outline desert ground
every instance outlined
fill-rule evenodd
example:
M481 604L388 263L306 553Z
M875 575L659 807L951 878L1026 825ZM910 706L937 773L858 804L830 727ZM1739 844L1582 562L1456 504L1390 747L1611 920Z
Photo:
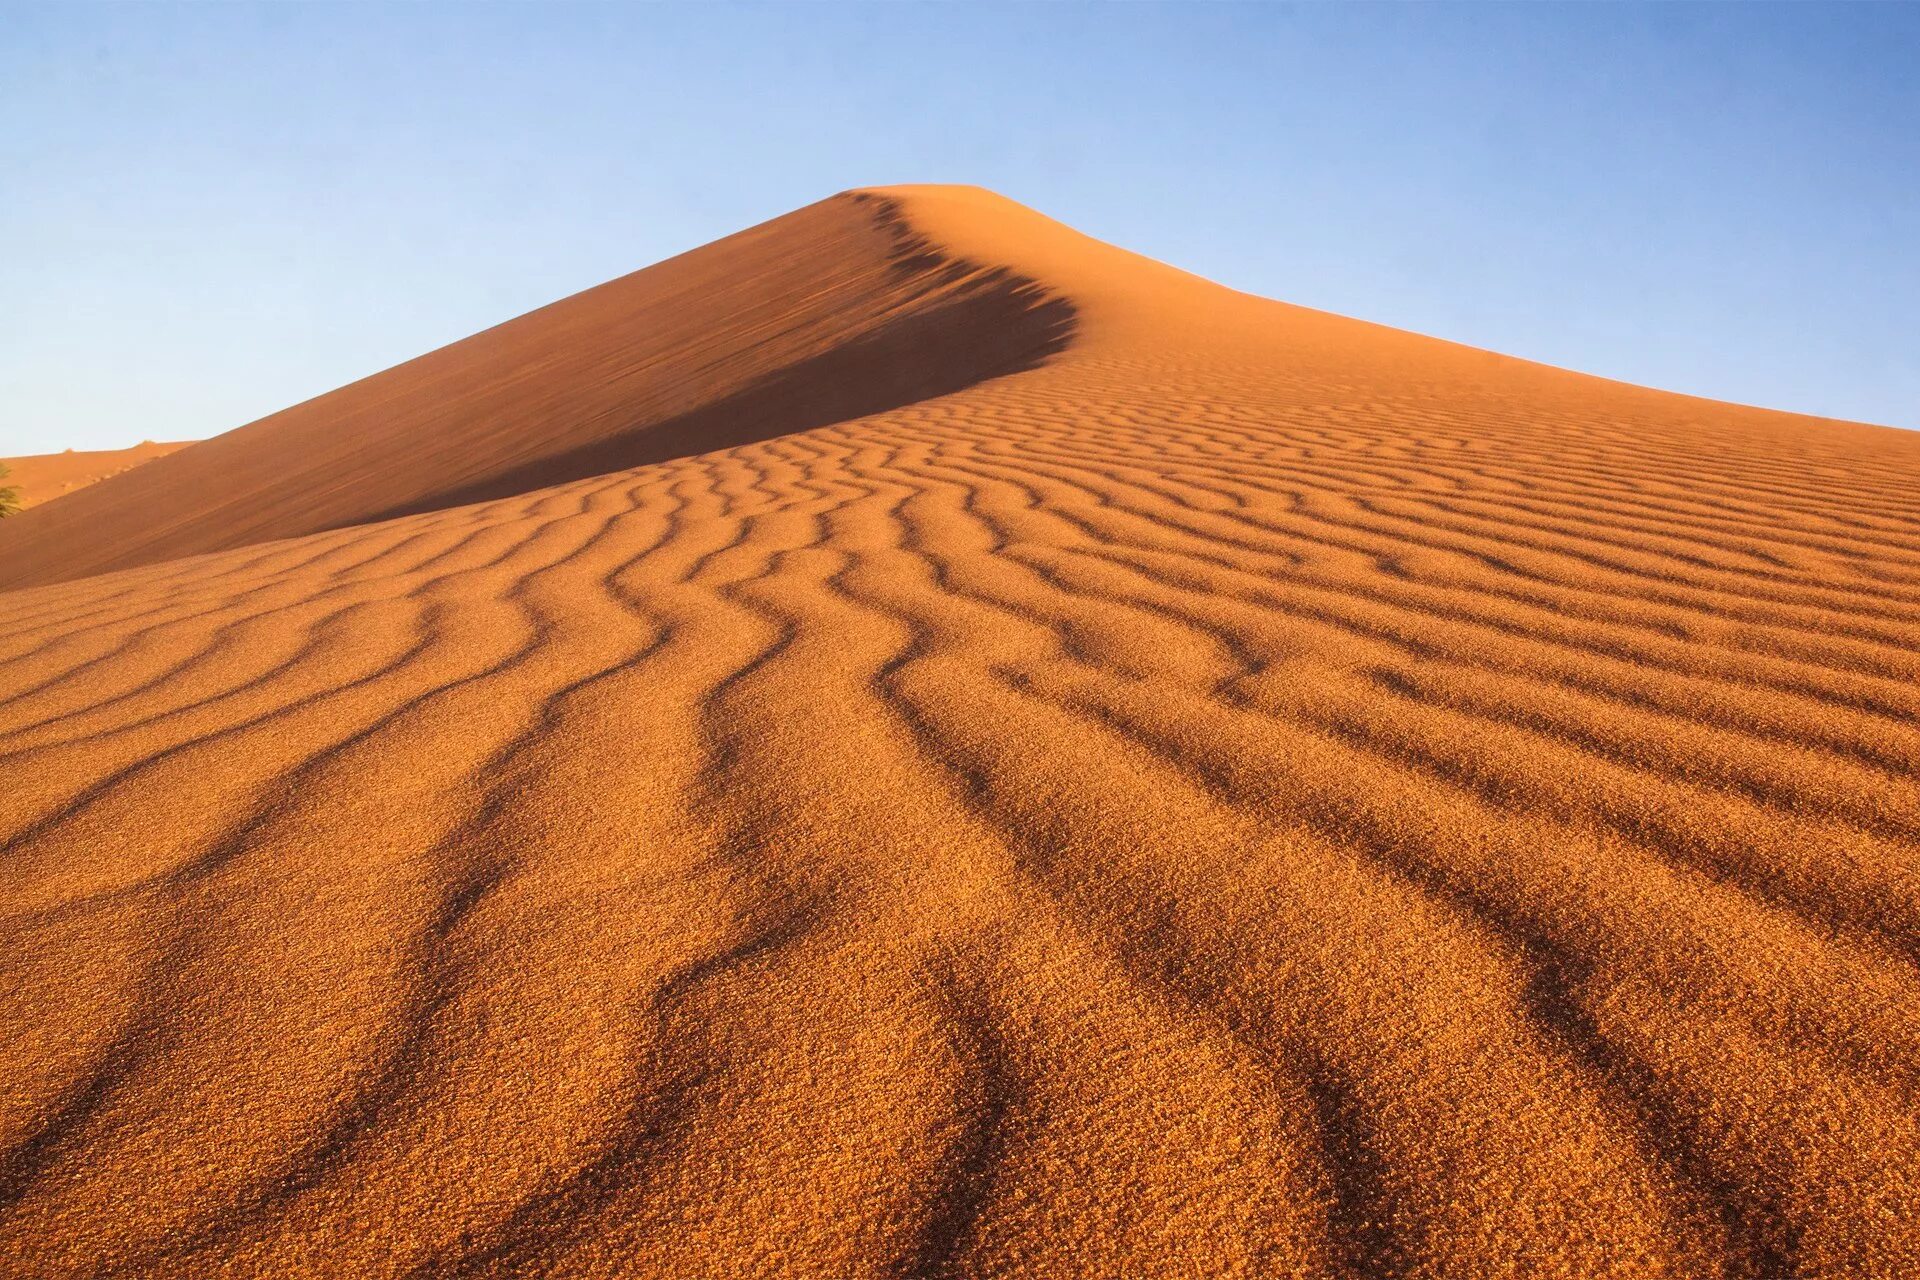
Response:
M27 509L183 448L190 442L160 442L144 441L135 446L114 450L83 450L69 449L59 453L0 458L0 468L5 468L6 474L0 476L0 485L17 491L19 509Z
M9 1277L1906 1277L1920 1271L1920 437L1631 387L1235 292L1095 241L983 190L913 186L837 196L0 521L0 1267Z

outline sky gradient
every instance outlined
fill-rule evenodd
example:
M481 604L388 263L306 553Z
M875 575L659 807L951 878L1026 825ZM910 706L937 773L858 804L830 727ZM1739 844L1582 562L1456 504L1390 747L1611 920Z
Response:
M565 295L851 186L918 181L979 182L1104 239L1248 291L1633 382L1803 412L1920 428L1920 6L931 6L0 5L0 456L216 434Z

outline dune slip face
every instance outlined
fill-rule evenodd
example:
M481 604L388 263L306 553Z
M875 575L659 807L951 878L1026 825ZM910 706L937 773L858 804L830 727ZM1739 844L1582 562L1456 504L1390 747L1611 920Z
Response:
M916 186L835 196L0 523L0 1273L28 1277L1904 1277L1920 1266L1920 435L1728 405L1622 385L1240 294L1094 241L986 191Z

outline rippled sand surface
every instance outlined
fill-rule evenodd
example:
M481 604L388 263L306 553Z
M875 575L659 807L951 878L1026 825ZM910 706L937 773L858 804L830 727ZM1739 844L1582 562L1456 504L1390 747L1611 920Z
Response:
M910 187L840 196L96 485L0 527L0 1270L9 1276L1260 1277L1913 1276L1920 1257L1920 436L1650 392L1242 295L1105 246L984 191Z

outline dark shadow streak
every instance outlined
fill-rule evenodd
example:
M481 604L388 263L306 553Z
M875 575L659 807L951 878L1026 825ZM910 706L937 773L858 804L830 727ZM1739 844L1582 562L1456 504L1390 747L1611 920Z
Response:
M350 522L356 524L505 498L558 484L780 437L895 409L963 390L985 380L1031 370L1066 348L1076 327L1073 304L1005 270L963 270L963 280L947 298L884 323L876 330L766 376L726 397L662 421L642 421L609 437ZM936 276L935 285L955 277L951 269Z

